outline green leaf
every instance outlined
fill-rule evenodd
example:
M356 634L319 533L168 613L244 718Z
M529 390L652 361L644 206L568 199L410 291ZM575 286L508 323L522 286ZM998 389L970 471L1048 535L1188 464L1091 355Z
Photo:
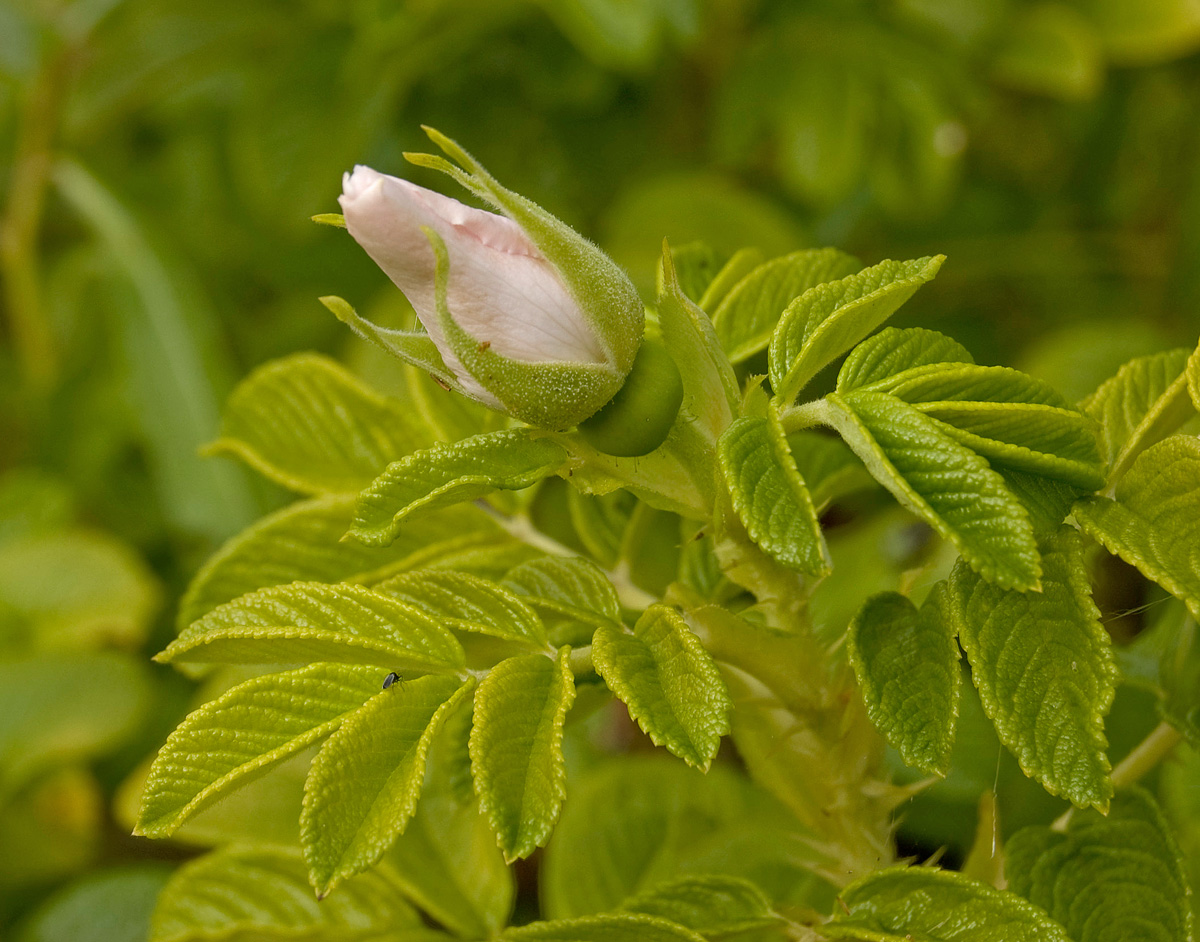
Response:
M1113 500L1099 496L1087 497L1076 503L1073 512L1081 528L1108 549L1185 602L1195 617L1200 618L1200 561L1197 557L1200 516L1200 438L1175 434L1144 451L1117 484Z
M500 576L515 563L514 557L534 552L506 533L484 509L469 505L447 507L409 522L395 541L384 548L341 539L352 524L355 498L350 495L331 495L299 502L267 516L222 546L197 573L181 601L177 623L181 630L216 607L258 589L295 582L376 581L398 571L430 568L468 570L481 575Z
M862 267L858 260L836 249L825 248L797 251L761 264L738 281L712 313L712 319L719 341L733 363L740 363L766 348L777 323L790 303L815 286L851 275Z
M656 604L646 610L630 634L612 627L600 627L593 637L592 654L596 670L616 696L626 704L631 716L656 745L662 746L692 765L707 770L729 728L730 698L715 663L679 613L668 605Z
M569 918L614 910L666 881L699 875L731 876L751 880L771 898L783 904L812 905L814 894L828 900L832 889L812 872L822 864L811 837L788 812L738 772L719 762L704 774L663 753L618 756L572 779L572 792L546 851L541 876L543 913L549 918Z
M782 920L772 912L770 901L758 887L746 880L728 876L705 875L680 878L661 884L626 901L621 908L625 911L653 916L685 927L707 937L721 937L778 924Z
M1093 490L1104 485L1105 476L1099 455L1092 421L1069 405L1051 386L1013 369L975 365L957 343L934 332L888 329L860 345L847 359L839 376L838 392L863 391L891 394L938 421L949 435L989 460L994 467L1004 467L1065 481L1084 490ZM952 358L952 362L935 361L940 354Z
M183 631L155 660L205 663L280 664L326 661L371 664L417 673L457 671L465 665L463 649L451 632L420 611L365 588L346 584L333 586L316 583L298 583L261 590L219 607Z
M332 359L306 352L274 361L257 369L234 390L226 404L220 438L207 447L208 454L233 454L276 483L303 493L357 492L371 482L386 466L427 443L413 427L407 410L397 401L378 396Z
M786 566L819 578L829 572L831 565L812 499L794 460L776 414L772 408L767 418L743 417L734 422L720 438L718 456L734 509L750 537L767 555Z
M1118 480L1141 452L1175 430L1195 413L1187 395L1188 350L1180 349L1135 358L1124 365L1081 404L1082 409L1099 423L1101 451L1112 482Z
M158 895L170 876L170 870L162 864L154 863L109 869L84 876L65 889L57 891L37 912L15 937L22 942L77 942L83 938L91 942L146 942L151 917Z
M1000 739L1015 755L1023 771L1043 784L1049 792L1066 797L1076 804L1106 809L1112 793L1103 720L1113 700L1116 673L1111 643L1092 598L1082 542L1077 530L1064 526L1056 533L1042 536L1039 542L1044 568L1041 593L1005 590L984 581L960 563L952 573L947 607L953 614L984 709L995 725Z
M746 247L736 250L724 265L715 275L701 296L695 297L689 294L701 309L712 314L733 288L748 274L764 262L764 254L759 248Z
M893 867L873 873L847 887L839 896L847 911L835 912L833 922L821 927L822 934L832 939L862 940L872 942L906 942L917 939L931 942L1072 942L1060 926L1039 909L1015 894L996 889L953 872L921 867Z
M974 359L967 349L951 338L938 332L922 328L901 329L889 326L858 344L846 358L839 372L836 385L839 391L846 392L880 383L899 373L925 366L950 363L974 364Z
M719 254L711 245L702 241L694 241L676 247L672 247L670 251L672 263L676 272L680 289L686 297L695 302L702 298L714 279L728 262L728 256ZM661 293L663 270L660 266L658 288Z
M1136 939L1140 942L1191 942L1193 921L1188 880L1182 855L1160 810L1147 792L1137 789L1116 796L1107 818L1092 811L1072 816L1066 835L1044 827L1025 828L1012 836L1005 846L1005 870L1010 889L1046 910L1065 927L1074 942L1101 942Z
M1195 410L1200 410L1200 345L1188 358L1186 370L1188 390Z
M439 444L394 463L359 496L351 535L367 544L387 544L398 538L405 520L419 511L424 512L477 498L497 489L520 490L558 471L567 461L567 453L560 445L527 429L515 429L494 432L451 444Z
M566 488L566 494L568 511L572 525L579 540L593 557L606 567L616 566L620 558L625 533L638 502L628 491L620 490L601 496L585 494L574 488Z
M426 756L432 739L448 712L473 689L474 682L451 677L430 675L390 685L345 720L318 754L307 777L301 821L301 838L312 884L322 898L345 880L372 867L407 825L415 809L425 777Z
M338 893L319 903L311 890L299 851L235 848L222 849L181 866L163 891L152 920L150 942L248 942L255 939L295 939L307 942L331 942L389 936L413 941L446 937L440 933L423 934L420 916L401 897L394 882L382 871L364 874L346 883Z
M0 661L0 806L28 781L49 768L103 756L120 747L138 731L152 703L151 686L141 659L108 653L64 653ZM68 681L86 677L86 690L74 689Z
M504 577L503 585L522 597L549 623L561 631L575 625L584 625L588 637L596 627L621 624L619 600L614 586L594 563L579 557L546 557L530 561L514 568Z
M776 396L787 405L818 371L878 328L925 283L933 279L944 260L943 255L904 262L885 261L848 277L811 288L788 305L771 338L769 351L770 379Z
M494 582L466 573L443 570L412 570L375 585L373 590L402 602L426 613L448 628L476 632L543 647L547 644L546 630L538 614L517 595Z
M138 648L144 641L160 601L160 589L153 574L129 546L104 533L69 528L55 532L17 537L0 545L0 649L77 651L112 646Z
M835 436L806 429L787 435L787 445L798 472L808 488L815 509L819 514L834 500L847 494L875 487L876 483L861 462L843 441Z
M607 914L560 921L537 922L505 932L500 938L514 942L606 942L702 942L703 937L677 924L647 915L633 914Z
M565 766L562 751L562 724L576 694L565 647L554 661L541 655L515 656L496 665L478 687L475 698L475 715L469 745L476 792L508 861L525 857L547 842L565 796Z
M424 330L404 330L379 326L361 317L348 302L338 296L326 296L319 299L324 306L357 335L432 377L445 388L463 392L456 375L447 368L436 345Z
M379 690L382 672L376 668L323 663L293 671L256 677L237 686L191 713L170 735L149 770L135 833L151 837L168 837L190 817L332 733L354 711Z
M966 560L987 579L1005 587L1029 589L1038 587L1041 568L1028 514L986 460L950 437L938 423L890 395L874 392L854 391L827 395L830 422L875 478L902 504L955 544Z
M1105 66L1104 53L1093 25L1083 13L1068 6L1047 2L1016 11L992 60L992 73L995 79L1008 87L1028 93L1045 95L1064 100L1085 100L1094 97L1103 82Z
M384 857L385 865L393 872L410 900L451 931L464 938L484 938L494 936L507 924L516 890L514 876L497 847L494 834L478 808L467 781L468 800L459 800L447 774L437 775L438 751L445 742L449 726L444 725L432 748L428 764L435 770L426 784L411 822ZM470 715L470 703L464 703L467 719Z
M958 648L952 624L943 611L943 582L939 584L919 611L907 598L892 591L871 596L852 620L847 637L847 654L858 681L871 720L908 765L943 776L947 773L955 734L961 682Z

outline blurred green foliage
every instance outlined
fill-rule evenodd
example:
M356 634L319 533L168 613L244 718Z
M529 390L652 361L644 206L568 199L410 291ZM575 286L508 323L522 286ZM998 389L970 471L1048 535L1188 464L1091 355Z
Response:
M0 927L23 920L25 939L77 939L80 914L110 905L131 917L92 927L92 939L134 939L162 872L115 865L171 851L126 838L128 811L110 811L117 789L183 713L190 695L182 681L148 665L146 655L170 637L173 599L205 554L283 498L230 463L196 455L217 434L221 404L235 379L266 359L300 349L341 350L348 335L314 300L331 292L367 301L392 289L348 237L309 223L310 214L335 210L341 173L359 161L437 187L434 175L405 166L400 153L420 146L423 122L466 142L502 181L598 239L648 293L662 236L677 244L704 239L721 255L753 243L769 255L831 243L866 260L944 253L950 258L937 285L902 317L955 335L983 362L1013 362L1080 398L1131 356L1194 342L1200 320L1200 14L1193 0L205 0L0 0L0 282ZM907 522L884 517L830 537L847 562L905 542ZM973 813L950 779L913 809L912 827L943 843L948 805L971 827ZM1019 779L995 767L996 747L981 740L961 777ZM1195 807L1195 778L1181 773L1190 756L1163 783L1169 807ZM237 827L198 825L196 843L220 843ZM898 548L892 578L915 562Z

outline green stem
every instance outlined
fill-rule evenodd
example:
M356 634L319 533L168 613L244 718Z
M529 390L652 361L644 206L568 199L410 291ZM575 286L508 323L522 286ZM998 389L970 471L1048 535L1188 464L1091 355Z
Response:
M1182 740L1182 734L1171 724L1162 722L1114 768L1111 777L1115 790L1134 784L1166 758ZM1064 833L1075 810L1071 807L1051 825L1052 830Z
M594 666L592 658L592 649L591 645L571 649L568 658L568 664L574 677L594 673Z
M3 274L3 298L15 349L26 378L36 390L51 386L58 372L58 356L49 324L42 309L41 288L38 260L38 240L53 160L53 146L70 69L75 57L75 48L69 46L50 53L41 71L29 90L17 124L16 143L7 201L0 223L0 270Z
M790 434L817 425L830 425L829 412L829 405L825 399L820 399L782 410L780 414L780 421L785 433Z

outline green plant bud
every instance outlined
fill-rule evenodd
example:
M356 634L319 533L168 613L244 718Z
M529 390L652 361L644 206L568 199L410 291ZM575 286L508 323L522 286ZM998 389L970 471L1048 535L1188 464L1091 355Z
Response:
M643 341L624 384L608 404L579 425L579 431L587 442L603 453L620 457L632 457L647 454L662 444L677 418L683 397L683 386L679 370L672 358L660 341L648 338Z

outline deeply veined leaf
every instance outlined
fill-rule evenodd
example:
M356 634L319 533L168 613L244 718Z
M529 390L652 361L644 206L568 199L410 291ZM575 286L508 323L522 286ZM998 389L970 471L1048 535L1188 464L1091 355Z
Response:
M648 915L619 913L583 917L567 920L537 922L505 932L500 938L506 942L599 942L703 942L703 937L677 924Z
M546 630L538 614L517 595L494 582L465 573L442 570L415 570L394 577L374 586L374 590L427 613L441 624L454 629L483 633L510 640L540 646L547 645Z
M324 661L371 664L420 673L456 671L464 666L464 651L454 635L423 612L360 586L297 583L261 590L219 607L188 627L155 660L167 662L291 664Z
M879 383L898 373L934 364L957 363L974 364L974 359L967 349L951 338L938 332L922 328L902 329L889 326L858 344L845 359L837 379L837 390L845 392Z
M347 882L338 893L319 903L312 892L299 850L236 848L220 849L181 866L164 889L152 918L150 942L248 942L252 939L294 939L306 942L332 942L388 936L417 940L449 937L424 931L419 914L402 899L397 887L382 870L366 874Z
M237 686L191 713L168 738L149 771L135 833L153 837L169 837L186 819L332 733L344 719L379 690L382 672L378 668L321 663L294 671L257 677Z
M318 754L311 767L306 783L301 822L301 840L312 883L321 897L348 878L371 868L404 830L415 809L424 780L427 752L443 718L456 702L470 693L474 682L451 677L431 675L392 684L347 718Z
M1200 619L1200 438L1175 434L1144 451L1117 484L1112 500L1100 496L1086 497L1076 504L1073 511L1081 528L1101 544L1186 603L1193 615Z
M925 283L933 279L944 260L943 255L904 262L885 261L842 279L813 287L789 304L771 338L769 352L770 381L777 397L787 405L818 371L878 328Z
M708 937L724 937L777 924L782 921L772 910L770 901L760 889L749 881L731 876L705 875L684 877L660 884L628 900L620 907L627 912L639 913L664 919Z
M1135 358L1124 365L1081 404L1084 411L1098 422L1102 453L1112 481L1118 479L1141 452L1175 430L1194 413L1187 391L1188 350L1178 349Z
M1038 587L1041 568L1028 514L987 461L949 436L936 422L892 396L876 392L854 391L826 396L831 423L876 479L905 506L954 543L967 561L987 579L1005 587L1029 589Z
M1039 539L1044 569L1041 592L1008 591L987 583L960 562L951 576L947 607L958 624L959 639L968 656L983 708L995 725L999 738L1015 755L1022 769L1052 792L1080 805L1106 809L1113 790L1103 721L1113 700L1116 674L1110 640L1094 604L1080 536L1073 528L1064 527Z
M1025 828L1012 836L1005 846L1005 870L1009 888L1045 910L1066 928L1074 942L1191 942L1193 921L1188 880L1184 862L1166 820L1149 794L1139 788L1117 795L1106 818L1092 811L1072 816L1066 835L1044 827Z
M734 510L751 538L767 555L786 566L819 577L827 573L831 566L812 499L800 475L777 417L772 410L767 418L745 417L736 420L722 435L718 447L718 457Z
M811 288L852 274L862 268L857 259L833 248L799 250L759 265L739 280L712 313L713 323L722 346L733 363L740 363L767 347L776 324L790 303Z
M948 770L958 714L961 677L958 648L952 623L944 612L942 600L944 584L939 584L919 611L907 598L891 591L869 597L851 623L847 637L847 653L862 692L871 721L910 766L944 776Z
M506 533L484 510L470 505L451 506L408 522L399 538L387 547L367 546L356 541L340 541L353 522L354 495L329 495L295 503L262 519L221 547L195 575L180 603L178 626L181 630L216 607L258 589L305 580L332 583L345 580L371 582L396 572L416 568L447 568L467 570L482 575L500 575L514 564L514 558L531 552L521 542Z
M728 733L731 704L727 690L714 661L677 611L668 605L656 604L646 610L630 634L608 626L596 630L591 650L596 670L616 696L626 704L632 717L656 745L662 746L692 765L706 770L717 752L721 737Z
M615 587L594 563L579 557L543 557L513 568L504 578L503 585L519 595L548 622L575 623L592 628L621 624L619 602Z
M425 512L476 498L498 489L519 490L554 473L566 463L567 453L560 445L546 438L535 438L528 429L512 429L485 434L450 444L439 444L396 462L359 495L351 535L367 544L387 544L397 537L405 520L420 510Z
M562 726L576 693L565 647L554 661L541 655L516 656L501 662L492 669L476 690L474 720L469 743L473 778L482 809L489 820L507 861L526 857L548 840L565 795L565 766L562 751Z
M975 365L959 344L932 331L888 329L858 346L844 364L837 383L840 393L855 390L890 394L940 422L949 435L989 460L991 464L1061 480L1087 491L1101 487L1105 479L1092 420L1070 406L1053 387L1013 369ZM939 355L951 357L951 363L931 359ZM905 356L913 357L912 365L902 363Z
M804 429L787 436L787 445L800 475L809 491L814 508L819 513L835 499L853 492L876 487L876 483L862 463L840 438L808 429Z
M226 406L220 438L207 447L209 453L235 455L276 483L303 493L357 492L371 482L389 463L428 443L412 425L401 403L378 396L332 359L316 354L304 353L273 361L257 369L233 391Z
M834 913L833 921L821 927L822 934L831 939L862 940L866 942L908 942L917 938L925 942L1072 942L1061 926L1040 909L1015 894L999 890L950 871L921 867L895 867L877 871L847 887L838 897L846 909Z

